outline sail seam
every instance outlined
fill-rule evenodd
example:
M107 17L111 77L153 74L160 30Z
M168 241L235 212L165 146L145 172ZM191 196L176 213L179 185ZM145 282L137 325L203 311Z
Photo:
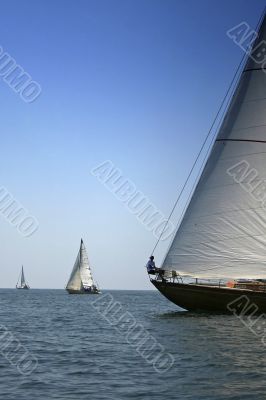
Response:
M236 213L248 211L249 212L253 212L257 210L264 209L264 207L262 206L260 207L249 208L235 209L228 209L224 211L220 212L205 214L204 214L197 216L198 219L203 218L215 216L220 215L226 215L230 213Z
M262 70L260 71L265 71L265 68L251 68L249 69L245 69L243 72L243 73L253 71Z
M245 153L241 154L242 159L244 157L253 156L255 155L266 154L266 151L261 151L263 152L259 152ZM221 161L225 161L235 159L237 158L238 160L240 157L239 153L238 155L227 157L221 157L220 159Z
M231 139L216 139L217 142L233 141L234 142L243 142L260 143L266 143L266 140L262 140L250 139L233 139L229 138Z
M257 125L251 125L246 127L236 128L232 129L232 132L236 131L247 130L256 128L265 127L266 125L266 124L261 124ZM243 101L242 104L244 103ZM257 98L256 100L258 100Z
M224 239L212 240L208 239L208 243L216 244L217 243L223 243L229 240L235 240L244 238L248 237L254 240L255 240L256 244L258 242L262 244L266 244L264 243L266 242L259 239L261 237L265 237L265 234L261 233L260 234L254 235L245 234L234 236L223 238ZM202 241L196 241L193 243L198 245L201 244L205 244L206 246L206 242ZM211 232L205 231L201 231L202 237L205 233L207 235ZM193 234L196 232L192 231L190 232L188 231L187 231L183 233L189 234ZM226 234L222 234L220 235L224 235Z

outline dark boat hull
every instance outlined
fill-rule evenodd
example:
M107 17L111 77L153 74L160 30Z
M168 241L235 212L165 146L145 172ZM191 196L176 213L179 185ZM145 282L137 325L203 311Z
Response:
M16 289L21 290L28 290L31 288L27 287L16 287Z
M80 290L66 289L69 294L100 294L100 291L98 290Z
M175 304L184 309L190 311L203 311L214 312L231 313L233 312L240 313L244 311L248 313L266 313L266 292L257 292L249 290L227 288L223 287L216 287L201 285L185 284L159 281L155 280L151 280L154 286L168 299Z

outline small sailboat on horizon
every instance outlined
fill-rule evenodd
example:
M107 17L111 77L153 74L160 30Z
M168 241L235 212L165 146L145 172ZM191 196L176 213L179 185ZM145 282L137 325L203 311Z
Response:
M30 289L30 287L27 283L25 279L24 269L22 265L22 268L19 276L18 281L16 285L16 289Z
M93 278L92 273L87 254L87 252L82 239L81 238L80 248L71 274L68 282L66 286L66 289L69 294L99 294L100 291Z

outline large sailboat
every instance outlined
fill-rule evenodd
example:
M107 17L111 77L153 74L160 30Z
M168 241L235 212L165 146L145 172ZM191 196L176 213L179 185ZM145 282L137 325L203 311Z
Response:
M30 289L30 286L26 283L24 271L23 265L19 276L18 281L16 285L16 289Z
M264 62L266 43L266 21L265 14L260 25L258 35L244 64L236 87L200 177L196 185L177 231L161 266L150 275L151 282L164 296L177 305L187 310L199 310L228 312L232 310L232 304L243 301L256 306L251 309L266 313L266 68Z
M99 294L100 291L93 279L93 278L87 254L87 252L82 239L81 238L80 248L71 274L68 282L66 288L69 294Z

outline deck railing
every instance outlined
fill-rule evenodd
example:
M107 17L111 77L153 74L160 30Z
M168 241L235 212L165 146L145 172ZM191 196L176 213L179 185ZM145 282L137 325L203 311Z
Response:
M229 285L227 280L223 279L194 278L180 275L177 271L173 270L163 270L158 268L152 275L153 279L164 282L173 283L181 283L198 285L211 286L222 288L229 288L236 289L249 290L259 292L266 292L266 281L259 280L241 281L231 281Z

